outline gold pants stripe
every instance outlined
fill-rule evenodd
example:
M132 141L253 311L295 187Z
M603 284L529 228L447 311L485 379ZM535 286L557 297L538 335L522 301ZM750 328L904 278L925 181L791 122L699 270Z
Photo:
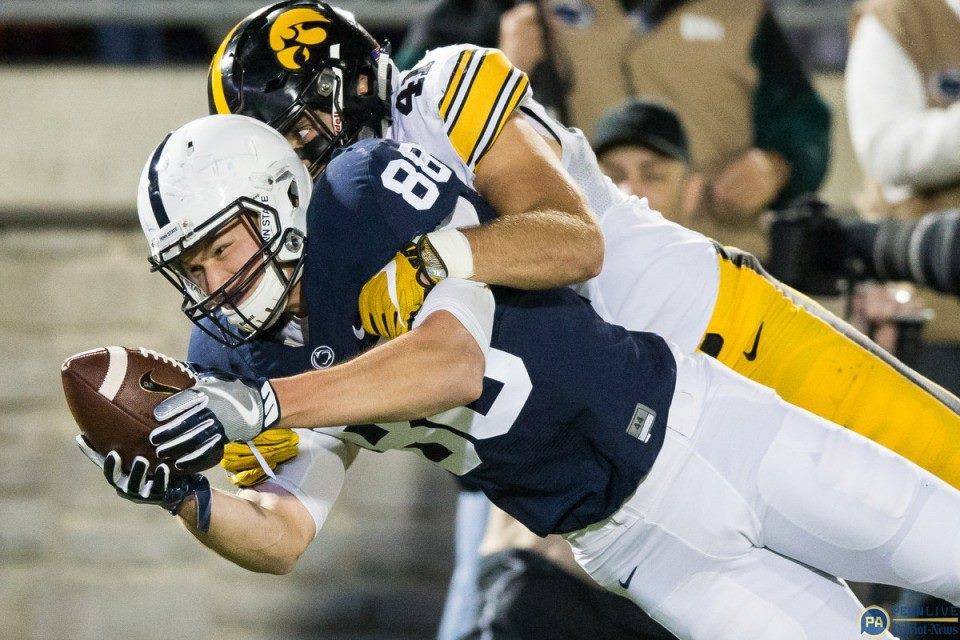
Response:
M731 248L718 248L720 275L718 299L700 349L739 373L777 391L784 400L861 434L916 463L956 487L960 488L960 399L909 368L853 328L805 296L776 281L764 271L755 258Z

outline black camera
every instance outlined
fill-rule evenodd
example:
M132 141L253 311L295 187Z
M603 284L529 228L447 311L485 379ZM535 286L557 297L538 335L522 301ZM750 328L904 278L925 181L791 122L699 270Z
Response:
M954 210L932 213L912 220L888 219L874 222L852 217L839 217L831 214L828 205L816 199L804 198L776 215L769 229L768 269L771 274L788 285L810 295L838 295L844 291L846 282L868 279L880 281L906 281L947 294L960 295L960 211Z

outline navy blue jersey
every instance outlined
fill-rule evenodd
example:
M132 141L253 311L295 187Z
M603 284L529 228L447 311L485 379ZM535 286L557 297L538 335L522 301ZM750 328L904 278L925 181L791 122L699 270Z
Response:
M662 444L676 373L676 362L663 340L653 334L634 332L603 322L586 302L569 288L530 292L494 287L495 315L481 398L467 406L411 422L349 426L326 431L371 450L412 450L458 475L465 486L484 491L493 502L537 534L570 532L603 519L618 509L648 471ZM189 358L208 366L226 366L240 375L281 375L345 360L370 345L359 330L357 299L361 288L410 238L445 224L470 224L493 217L489 206L442 165L415 146L368 139L336 155L315 187L308 214L307 257L302 286L308 309L308 345L302 349L253 343L226 357L224 348L195 331ZM282 364L265 361L273 357L285 360Z

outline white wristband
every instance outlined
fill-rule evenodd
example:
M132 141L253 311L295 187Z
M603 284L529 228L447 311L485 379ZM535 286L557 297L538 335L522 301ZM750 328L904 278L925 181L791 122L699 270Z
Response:
M435 231L427 234L427 238L438 256L442 261L447 270L447 277L468 279L474 275L474 266L471 246L466 236L457 229L446 229Z

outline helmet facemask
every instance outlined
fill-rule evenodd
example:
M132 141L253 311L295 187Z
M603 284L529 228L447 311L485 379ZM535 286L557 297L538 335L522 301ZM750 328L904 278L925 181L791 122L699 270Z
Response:
M363 133L364 123L344 106L348 103L342 69L335 67L326 67L318 74L310 90L298 97L286 112L270 124L280 132L292 145L314 179L320 175L337 149L345 147L357 141ZM367 93L373 90L373 80L368 78ZM359 92L359 82L355 80L351 91ZM369 95L358 96L352 101L363 100ZM323 117L329 118L329 124Z
M290 293L303 274L303 234L291 227L280 233L279 215L273 208L243 196L211 218L206 228L199 227L186 233L178 240L150 259L152 270L161 272L184 296L182 309L189 319L214 339L230 347L235 347L261 336L285 313ZM230 278L214 291L206 293L184 266L184 257L207 241L211 241L236 223L243 225L257 242L258 248Z
M325 69L317 78L312 90L299 97L283 115L270 124L280 132L291 144L314 179L320 174L337 148L349 145L352 141L343 125L343 96L342 77L337 69ZM323 119L325 114L329 119L329 124Z

